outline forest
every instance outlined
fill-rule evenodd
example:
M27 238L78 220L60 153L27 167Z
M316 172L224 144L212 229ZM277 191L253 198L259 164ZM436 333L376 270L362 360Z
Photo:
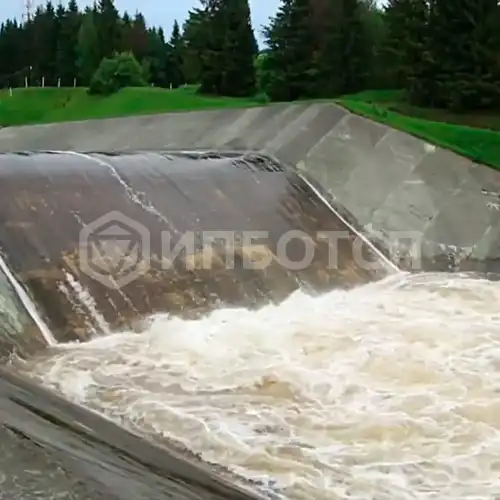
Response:
M28 17L4 20L0 28L0 87L44 86L85 87L96 93L111 93L124 86L149 86L175 88L188 84L199 85L199 93L216 96L243 97L261 94L271 101L289 101L307 98L333 98L370 89L397 89L405 92L406 98L412 105L463 112L473 110L500 109L500 8L497 0L388 0L382 8L372 0L282 0L278 10L265 26L252 26L249 0L200 0L198 7L191 10L186 19L177 21L167 28L150 24L141 13L120 13L112 0L97 0L93 7L80 10L76 0L55 4L49 0ZM256 33L265 41L259 48Z

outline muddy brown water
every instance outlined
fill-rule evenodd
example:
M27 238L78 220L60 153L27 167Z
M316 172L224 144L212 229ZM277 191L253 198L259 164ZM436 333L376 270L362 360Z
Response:
M500 409L498 282L478 274L436 272L436 261L421 275L399 271L362 235L348 212L332 203L311 180L287 166L257 155L155 152L116 154L51 152L0 156L0 211L2 352L6 366L0 372L1 490L5 498L225 499L276 498L291 500L455 498L491 499L500 494L499 471ZM141 224L151 237L151 265L122 288L108 287L122 276L117 271L98 280L83 272L81 230L112 211ZM235 266L227 267L228 248L218 244L194 247L166 267L160 233L168 233L177 244L184 233L208 231L264 231L268 236L250 248L239 239L234 246ZM316 252L308 266L292 269L280 253L280 238L296 229L308 237ZM328 245L316 236L325 231L347 233L337 246L336 266L332 267ZM241 264L250 253L272 258L265 269L247 269ZM305 246L296 240L288 246L290 260L301 260ZM125 226L107 225L111 239L123 236ZM483 262L480 270L495 271Z
M251 491L260 492L258 483L235 477L221 466L208 465L185 451L184 445L165 442L161 448L107 419L67 398L61 391L51 392L36 383L36 372L22 374L17 359L42 360L67 342L86 341L121 330L141 331L151 315L168 312L187 321L202 318L212 310L227 307L242 307L253 310L269 303L277 304L300 288L316 294L335 287L349 288L387 274L391 266L365 240L360 240L360 255L373 265L366 269L352 264L352 241L356 238L351 229L314 190L309 181L289 167L258 155L158 151L120 154L60 152L0 154L0 244L2 260L2 354L8 366L0 377L0 416L2 423L2 494L9 498L204 498L253 498ZM147 270L130 283L117 289L108 285L118 276L110 274L98 281L83 270L81 229L99 219L107 218L108 229L146 229L151 259ZM189 231L198 236L208 231L232 233L259 232L265 238L250 248L241 238L231 247L237 262L230 270L227 266L228 247L214 242L208 250L205 244L187 248L172 265L165 265L164 233L173 246ZM285 257L279 254L280 239L290 231L300 231L315 247L311 265L293 270L283 262L301 260L305 247L297 239L288 243ZM334 231L348 235L339 243L335 267L330 266L328 241L318 240L318 233ZM250 254L270 258L270 265L261 270L244 268L241 260ZM27 315L27 301L36 313ZM28 294L23 298L18 296L21 289Z

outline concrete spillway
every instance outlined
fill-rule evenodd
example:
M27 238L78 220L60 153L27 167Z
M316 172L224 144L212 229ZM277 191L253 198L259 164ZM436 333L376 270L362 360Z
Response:
M86 151L206 149L219 150L260 151L308 172L338 203L350 211L364 229L378 237L389 237L399 231L410 233L424 245L426 269L473 269L485 271L495 268L498 257L500 176L497 172L399 131L352 114L337 105L325 103L301 103L297 104L278 104L260 108L204 111L24 127L0 130L0 151L10 151L46 149Z
M289 165L259 154L179 152L78 153L78 152L0 153L0 246L2 254L2 293L3 354L18 354L29 363L32 356L50 356L50 345L111 334L119 330L142 329L144 321L157 312L192 318L221 307L253 308L281 301L300 288L314 294L337 288L349 288L381 278L394 270L389 260L359 232L350 213L333 203L316 182ZM89 480L88 489L100 488L113 498L130 498L131 490L153 499L176 493L178 498L194 498L202 492L204 498L253 498L253 494L211 475L203 464L183 459L179 452L154 449L111 424L103 435L104 422L6 371L0 381L0 417L6 429L3 469L13 471L22 478L7 487L11 497L35 495L16 463L25 452L17 448L16 435L53 452L46 460L42 457L30 457L31 466L45 477L61 457L70 470ZM111 241L113 250L120 250L115 242L122 236L130 237L143 259L134 278L121 285L120 269L103 266L110 247L94 245ZM126 464L109 451L118 446L142 478L115 482ZM38 485L50 496L67 487L67 480L61 477L54 483ZM109 471L101 475L88 463L96 460ZM84 428L85 440L74 435L80 427ZM180 480L187 484L180 489L174 484ZM254 267L245 265L263 261L264 265ZM171 255L180 243L183 250ZM247 240L247 236L259 237L258 241ZM90 436L98 436L89 446Z
M0 130L0 249L3 266L0 270L0 306L1 354L5 357L15 352L28 359L51 354L46 344L87 339L120 330L142 330L142 321L155 312L193 318L222 306L254 308L269 302L278 303L300 287L311 293L355 287L386 276L413 258L414 246L404 247L389 263L385 241L395 232L409 233L424 251L420 269L454 269L495 270L497 255L499 174L414 138L352 115L337 106L326 104L296 104L244 110L213 111ZM71 487L65 478L56 493L46 483L28 492L19 486L30 481L15 464L29 454L40 478L63 466L90 485L80 498L162 498L174 490L179 498L251 498L252 493L231 487L203 465L185 461L178 454L150 446L120 428L80 409L11 373L13 367L2 373L0 384L0 418L6 434L0 468L20 477L9 486L10 498L36 498L43 489L47 498ZM95 278L99 265L83 270L89 247L81 232L96 222L103 235L118 238L131 229L148 238L148 263L135 278L122 286L112 286L121 276L117 269ZM315 254L307 265L294 268L285 263L279 242L290 232L299 232L311 242ZM187 234L200 235L222 231L236 236L231 252L216 239L207 246L198 239L172 262L163 237L168 234L169 250ZM286 257L293 263L304 258L304 244L296 238L288 243ZM335 263L332 267L329 243L317 235L331 232L343 235L335 247ZM242 262L251 255L270 259L264 269L246 268ZM241 235L258 231L263 237L250 248ZM48 456L25 450L35 442ZM355 244L362 255L365 268L354 256ZM95 463L105 464L106 473L99 474ZM235 265L226 265L230 252Z
M33 298L54 336L60 341L84 339L96 333L105 334L118 329L130 329L152 314L162 312L189 317L223 306L255 307L267 302L279 302L299 287L319 292L338 287L351 287L385 275L390 268L368 241L359 240L361 253L374 265L363 266L354 261L353 240L358 237L330 205L317 194L309 182L291 168L266 157L235 154L163 153L91 154L49 153L0 155L0 213L4 222L0 231L0 243L5 260ZM109 235L110 230L127 232L134 245L147 246L147 255L135 255L140 260L133 265L148 264L138 275L122 286L115 286L120 279L117 269L106 276L96 260L99 250L91 239ZM95 227L86 241L81 241L84 227ZM244 265L256 259L266 265L252 267ZM335 237L336 241L328 240L328 233Z

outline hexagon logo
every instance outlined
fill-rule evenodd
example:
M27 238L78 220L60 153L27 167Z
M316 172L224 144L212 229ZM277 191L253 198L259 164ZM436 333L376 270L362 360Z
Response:
M130 283L146 272L149 267L150 259L150 234L146 227L118 211L111 211L87 225L80 231L79 246L79 260L81 271L93 279L110 288L118 289Z

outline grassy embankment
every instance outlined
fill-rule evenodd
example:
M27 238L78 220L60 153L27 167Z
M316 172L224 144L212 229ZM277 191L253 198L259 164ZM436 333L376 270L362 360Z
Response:
M89 96L85 88L44 88L14 89L11 97L8 90L0 90L0 126L13 126L29 124L49 123L148 114L167 112L179 112L193 110L259 106L259 100L250 98L246 99L207 97L198 95L195 87L189 87L173 90L146 87L148 88L127 88L109 97Z
M39 88L15 89L11 97L7 91L0 91L0 126L10 126L147 114L195 110L258 106L264 103L258 99L247 99L204 97L197 94L195 86L171 91L152 88L129 88L109 97L90 97L83 88L71 89ZM337 102L351 111L404 131L461 154L481 163L500 169L500 111L480 114L454 114L445 111L416 108L407 104L400 92L386 91L373 91L342 97Z
M448 111L413 107L407 104L401 92L387 91L372 91L344 97L338 101L343 106L355 113L396 128L426 140L441 147L449 149L480 163L488 165L500 171L500 109L495 112L454 114Z

